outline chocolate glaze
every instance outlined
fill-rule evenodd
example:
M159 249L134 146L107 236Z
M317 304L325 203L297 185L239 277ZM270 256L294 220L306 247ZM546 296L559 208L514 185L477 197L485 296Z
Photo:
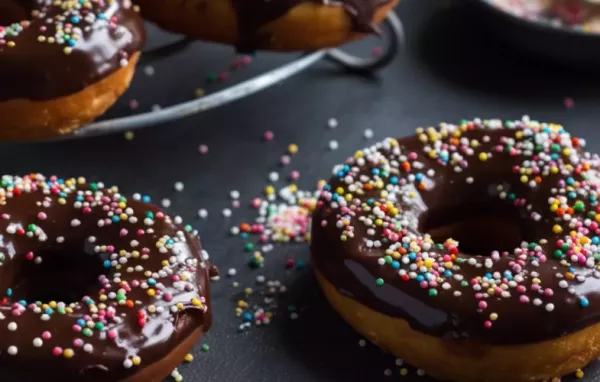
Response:
M142 19L132 7L130 0L104 1L90 1L91 8L81 11L89 17L102 13L106 19L117 21L112 26L97 17L88 20L85 16L72 25L81 29L82 37L75 43L70 54L65 54L63 49L69 45L65 43L52 43L38 41L39 36L55 37L57 29L57 20L66 17L66 22L71 21L72 14L53 4L53 0L0 0L0 10L4 12L0 19L4 22L21 22L24 13L30 15L29 24L16 36L3 36L0 29L0 101L22 98L36 101L47 100L76 93L108 76L126 64L129 57L140 50L145 41L145 31ZM33 16L31 11L39 12L45 17ZM47 19L56 20L47 24ZM14 43L14 47L9 47L8 43ZM46 31L39 30L47 27Z
M536 266L529 256L522 269L523 283L528 288L523 294L530 298L529 304L518 301L522 294L509 287L510 297L486 297L488 308L480 311L473 286L461 286L454 277L447 278L450 288L446 290L437 286L438 295L433 297L413 279L404 281L390 265L381 266L378 262L387 247L380 228L372 235L368 235L366 226L357 220L367 212L356 212L351 222L355 236L344 242L339 239L343 229L335 227L340 217L340 207L331 206L331 192L324 192L313 220L311 251L315 267L342 293L379 312L406 320L414 329L447 339L468 339L493 344L523 344L554 338L579 330L600 321L600 273L596 270L597 260L591 266L554 258L553 254L557 247L556 241L566 235L552 233L556 223L568 232L569 226L549 210L548 200L566 175L545 174L541 184L534 188L522 183L513 168L532 158L531 153L495 152L499 142L527 130L520 122L513 128L492 130L470 123L471 130L461 136L482 143L476 152L493 152L493 156L484 162L474 156L468 157L468 167L458 174L454 168L428 156L424 151L425 145L416 136L398 140L402 154L415 153L424 167L418 171L424 174L433 168L435 175L422 177L427 190L419 190L408 183L398 197L396 204L405 220L405 233L422 235L427 231L448 232L468 237L461 229L475 230L469 239L469 247L484 248L487 252L469 254L457 253L458 259L475 259L478 265L484 263L496 244L505 247L525 240L530 243L548 239L539 249L548 259ZM493 262L491 268L454 262L453 275L462 275L466 281L490 272L505 272L517 258L513 251ZM573 156L560 158L567 164L589 163L591 170L569 175L577 182L587 175L592 190L600 185L598 174L598 157L585 154L576 147ZM503 184L506 191L517 195L517 201L500 200L497 184ZM575 278L568 280L568 288L558 286L570 264ZM584 213L574 212L574 217L584 219L587 211L598 208L586 200ZM378 165L367 163L358 170L360 174L369 175ZM483 324L493 311L499 316L491 328L485 328ZM380 146L377 150L390 160L398 160L391 150ZM334 176L330 182L332 191L339 186L347 186L341 178ZM536 271L542 287L540 293L531 289ZM379 191L366 191L361 201L379 197ZM384 240L381 248L368 247L367 240ZM520 140L534 147L535 137L528 136ZM449 248L431 249L430 253L448 254ZM579 305L580 298L586 298L590 305L585 308ZM555 294L546 297L542 291L549 287ZM527 201L526 205L514 207L521 198ZM415 198L406 200L406 192L414 192ZM531 211L539 213L539 220L533 221ZM385 281L383 286L376 286L377 277ZM406 179L406 175L391 171L402 179ZM532 303L536 297L540 299L539 307ZM496 218L503 209L501 221ZM450 227L455 221L460 228ZM401 264L400 269L408 269L406 264ZM472 177L473 183L465 181Z
M270 37L260 33L260 28L268 23L277 19L283 16L294 7L304 2L311 2L328 6L336 6L343 7L352 19L354 30L360 33L372 33L376 31L375 27L372 22L375 11L381 6L390 2L392 0L337 0L333 1L325 0L231 0L231 4L237 16L237 23L239 31L239 38L238 49L242 51L249 51L261 47Z
M10 382L27 380L120 382L166 356L197 329L208 330L211 324L208 266L200 257L201 249L198 237L175 224L155 206L128 198L123 206L116 205L124 200L114 188L104 188L101 184L79 183L75 180L66 180L67 187L59 190L61 181L34 175L35 181L3 177L0 199L5 202L0 208L0 382ZM72 311L61 314L57 306L46 321L42 316L45 310L36 312L31 304L40 296L47 299L41 303L59 302L66 296L76 300L63 300ZM73 327L81 318L95 322L103 321L103 325L92 329L89 336L80 329L74 332ZM72 358L52 354L55 347L74 350ZM41 338L46 330L53 336L38 347L34 343L34 338ZM125 362L139 356L142 363L127 368ZM20 300L28 300L20 314L14 314ZM128 216L115 223L113 211L119 217L119 208ZM10 355L11 347L18 350L18 354ZM125 288L124 297L120 297L119 288ZM114 314L97 315L114 309ZM149 288L157 292L153 297L148 292ZM91 306L86 295L95 302ZM164 370L165 376L172 370Z

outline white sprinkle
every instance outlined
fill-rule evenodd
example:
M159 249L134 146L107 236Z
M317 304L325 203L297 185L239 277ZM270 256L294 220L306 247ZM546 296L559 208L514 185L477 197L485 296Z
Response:
M333 151L333 150L337 150L339 146L338 142L335 140L331 140L329 143L329 149Z
M419 376L423 376L425 375L425 371L421 369L417 369L417 373Z
M144 73L148 76L150 77L154 75L155 74L155 70L153 66L145 66L144 69Z
M237 274L237 270L235 268L232 268L228 269L228 273L227 271L228 276L232 277L236 275Z
M180 224L184 221L183 220L181 216L175 216L174 219L174 223L176 224Z
M474 178L472 177L468 177L467 176L466 181L468 184L472 184L474 182Z
M292 312L290 315L290 319L292 320L296 320L299 316L297 312Z
M373 138L374 135L373 130L369 129L366 129L364 132L364 137L365 139L369 139Z
M553 311L555 307L554 308L554 304L550 303L547 303L545 307L546 311L551 312Z
M174 189L179 192L183 191L184 189L184 183L179 181L174 184Z
M367 344L366 340L362 339L361 338L358 342L359 346L361 347L365 347Z
M231 199L237 200L238 198L239 200L240 195L239 191L235 190L231 190L233 191L230 191L230 195Z
M83 347L84 352L88 353L92 353L94 348L92 344L86 343Z
M337 127L338 126L338 122L337 119L333 118L331 118L328 120L328 124L329 128L333 129Z
M202 209L198 210L198 216L203 219L204 219L208 217L208 213L206 209Z
M18 327L16 323L14 322L10 322L8 325L8 330L11 331L16 331Z
M265 276L261 275L258 275L256 278L256 282L260 284L264 283L265 281Z
M154 104L153 106L152 104L151 110L155 112L161 110L162 107L160 105L156 104Z
M222 210L222 215L225 217L230 217L232 215L232 211L230 209L226 208Z
M132 367L133 365L133 364L132 360L128 359L127 359L123 362L123 366L128 369Z
M62 236L58 236L56 239L56 242L59 243L63 243L65 240L66 239Z
M392 370L388 368L389 369L385 369L384 371L384 375L387 376L391 376L392 374Z
M279 174L276 172L273 172L269 173L268 179L272 182L275 182L279 180Z
M34 338L33 342L33 346L38 348L42 346L43 344L43 340L41 338L37 337L35 338Z
M165 198L161 200L161 204L164 208L168 208L171 204L171 203L170 199L166 198Z
M398 359L395 360L396 367L397 366L402 366L404 362L403 360L398 358Z
M13 356L17 354L18 352L18 348L15 346L9 346L7 350L7 351L9 355L13 355Z
M73 219L71 222L71 226L73 227L77 227L77 226L81 225L81 221L77 219Z
M232 228L231 226L230 233L233 235L237 235L241 232L240 231L239 227L235 226L233 226Z

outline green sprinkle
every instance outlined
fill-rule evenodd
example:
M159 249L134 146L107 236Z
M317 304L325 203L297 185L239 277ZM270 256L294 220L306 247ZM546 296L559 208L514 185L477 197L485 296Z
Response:
M82 330L82 334L87 337L91 337L93 333L91 329L86 327Z
M210 346L208 344L204 344L201 346L201 350L205 352L208 352L210 350Z
M376 279L376 283L378 286L382 286L384 284L384 280L382 278L378 278Z
M428 293L430 297L431 296L434 297L438 295L438 291L437 290L432 288L433 289L429 289Z
M94 327L96 330L100 331L104 329L104 324L101 322L97 322Z

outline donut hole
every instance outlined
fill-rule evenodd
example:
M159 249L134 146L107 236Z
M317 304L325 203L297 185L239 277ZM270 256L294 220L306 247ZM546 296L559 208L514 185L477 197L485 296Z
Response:
M0 26L4 26L30 19L31 12L34 8L34 1L10 0L0 0Z
M68 248L64 249L52 249L36 252L36 256L41 258L42 262L38 264L34 261L25 261L15 274L12 284L12 301L24 300L29 303L38 301L45 302L52 301L70 303L79 301L85 296L97 295L101 285L99 280L101 275L107 275L111 271L104 266L104 260L96 254L92 254L80 248Z
M449 237L459 242L459 251L466 254L488 256L494 251L512 251L524 241L530 241L533 235L532 230L527 228L526 222L517 209L502 203L481 203L477 204L462 204L451 206L446 206L430 209L419 218L419 228L421 232L430 234L435 243L444 243Z

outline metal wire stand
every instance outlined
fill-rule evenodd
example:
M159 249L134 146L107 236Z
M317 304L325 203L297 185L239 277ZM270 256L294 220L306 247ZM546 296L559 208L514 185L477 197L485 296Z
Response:
M96 122L83 127L68 135L64 136L58 139L68 139L86 137L129 131L172 121L196 114L200 112L215 108L263 90L304 70L324 58L350 72L357 73L371 73L386 66L395 58L404 42L404 31L401 21L394 12L389 12L383 24L385 31L381 34L387 43L381 54L374 57L364 58L358 57L345 52L340 49L328 49L302 55L300 58L266 73L201 98L178 104L155 111L138 114ZM143 54L144 62L155 60L169 55L188 47L193 41L184 39Z

